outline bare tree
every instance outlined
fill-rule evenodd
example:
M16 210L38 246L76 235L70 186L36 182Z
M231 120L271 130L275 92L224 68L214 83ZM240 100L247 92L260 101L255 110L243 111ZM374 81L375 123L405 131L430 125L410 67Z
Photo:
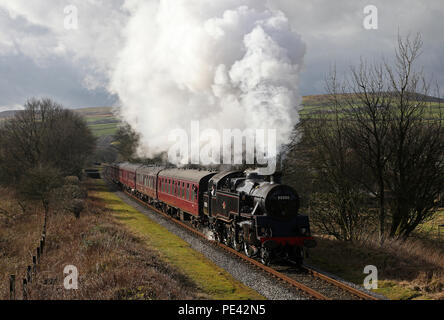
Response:
M40 201L44 209L44 228L46 231L50 207L52 192L63 184L63 180L59 170L46 165L40 165L25 171L19 183L16 186L19 196L27 201L31 200Z
M134 159L137 149L139 145L140 137L129 124L123 123L119 128L115 136L116 144L115 148L116 148L119 155L120 160L126 161L130 161Z
M327 112L315 115L311 118L303 121L296 130L300 133L298 142L292 144L285 166L286 175L291 174L291 181L297 181L295 188L302 191L303 198L308 198L304 203L309 209L311 221L322 233L334 236L338 239L346 241L352 241L358 238L365 217L364 212L364 199L363 192L355 182L362 173L359 163L349 149L348 142L344 133L340 112L331 113ZM331 107L333 112L338 105L332 104Z
M59 105L49 99L36 100L31 98L25 105L25 110L17 113L14 118L4 121L0 126L0 184L15 190L20 195L19 200L37 200L41 202L45 211L45 226L50 208L51 195L55 189L59 188L63 177L74 175L80 177L83 167L88 156L92 154L95 146L95 140L84 119L70 110L65 110Z
M82 117L69 110L65 110L59 105L49 99L36 100L31 98L25 105L25 110L17 113L14 118L5 121L0 127L0 182L4 184L12 184L20 179L26 170L45 164L58 169L65 176L75 175L80 176L86 159L95 149L95 139Z
M421 71L415 68L415 64L421 52L422 42L419 34L413 41L409 36L405 39L399 37L394 66L386 62L370 64L363 61L359 68L352 68L351 77L338 85L335 73L328 82L329 92L336 105L340 105L340 112L342 116L342 130L348 145L370 175L362 175L355 182L378 199L379 234L382 240L386 231L385 224L390 223L390 236L407 237L419 224L432 215L435 207L434 200L443 189L444 142L441 117L434 117L429 112L429 84Z

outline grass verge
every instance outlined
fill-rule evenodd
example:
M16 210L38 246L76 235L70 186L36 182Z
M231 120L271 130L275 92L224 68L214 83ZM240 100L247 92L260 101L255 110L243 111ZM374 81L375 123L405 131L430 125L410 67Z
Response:
M107 208L111 210L113 217L126 226L144 240L146 245L157 252L163 260L174 266L182 272L194 282L200 290L207 294L210 299L230 300L261 299L265 299L255 291L247 287L235 279L224 270L210 261L202 254L191 248L189 244L132 207L123 202L120 198L108 190L104 182L98 181L93 195L106 203Z

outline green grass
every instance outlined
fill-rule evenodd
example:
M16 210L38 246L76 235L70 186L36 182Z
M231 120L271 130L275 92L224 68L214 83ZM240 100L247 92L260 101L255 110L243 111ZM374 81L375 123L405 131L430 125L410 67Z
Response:
M73 110L83 116L88 124L94 135L94 136L98 137L114 135L117 131L118 124L117 122L118 118L114 113L112 107L98 107L94 108L86 108Z
M189 244L132 207L123 202L120 198L106 189L103 181L101 181L99 190L95 192L95 196L103 200L107 203L107 207L113 211L113 216L132 231L142 237L145 241L147 246L158 251L163 260L175 266L195 282L198 287L213 299L228 300L264 299L265 298L236 280L224 270L210 261L202 254L192 249Z
M118 124L116 123L109 123L105 124L95 124L89 125L94 135L94 136L99 137L109 135L113 135L117 132L118 128Z
M302 119L310 118L310 116L314 116L318 113L328 111L330 110L331 102L331 96L327 95L304 96L302 104L303 107L300 113ZM432 102L428 102L429 109L426 112L424 116L427 119L441 119L444 123L444 103ZM343 110L350 110L350 105L349 107L345 102L344 106L339 106L338 109ZM340 104L343 98L340 95L339 100ZM333 119L333 115L329 115L328 117Z
M396 282L390 281L378 281L378 289L373 290L376 292L383 295L392 300L413 300L419 298L422 300L428 300L428 298L417 291L397 284Z
M444 242L444 227L439 228L440 225L444 225L444 209L440 210L442 211L438 211L432 219L420 225L416 231L419 235L426 236L432 239L443 240Z

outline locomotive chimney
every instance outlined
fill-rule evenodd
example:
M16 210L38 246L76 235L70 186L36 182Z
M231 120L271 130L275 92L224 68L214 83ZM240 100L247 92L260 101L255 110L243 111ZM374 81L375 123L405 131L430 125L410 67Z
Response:
M274 174L270 176L270 183L273 184L279 184L281 183L281 179L282 173L278 172L274 173Z

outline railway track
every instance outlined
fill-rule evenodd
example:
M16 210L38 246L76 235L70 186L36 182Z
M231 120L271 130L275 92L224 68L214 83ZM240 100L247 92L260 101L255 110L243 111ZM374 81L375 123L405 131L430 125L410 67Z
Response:
M172 217L160 210L152 206L126 191L124 191L125 194L142 205L157 213L201 238L205 239L212 244L224 250L237 258L241 259L275 278L297 289L307 296L319 300L332 300L336 299L349 300L377 300L379 299L367 293L340 281L334 279L320 272L314 270L308 266L296 267L290 264L284 265L280 265L266 266L254 259L250 258L228 246L217 241L209 240L207 236L201 232L193 228L189 225Z

